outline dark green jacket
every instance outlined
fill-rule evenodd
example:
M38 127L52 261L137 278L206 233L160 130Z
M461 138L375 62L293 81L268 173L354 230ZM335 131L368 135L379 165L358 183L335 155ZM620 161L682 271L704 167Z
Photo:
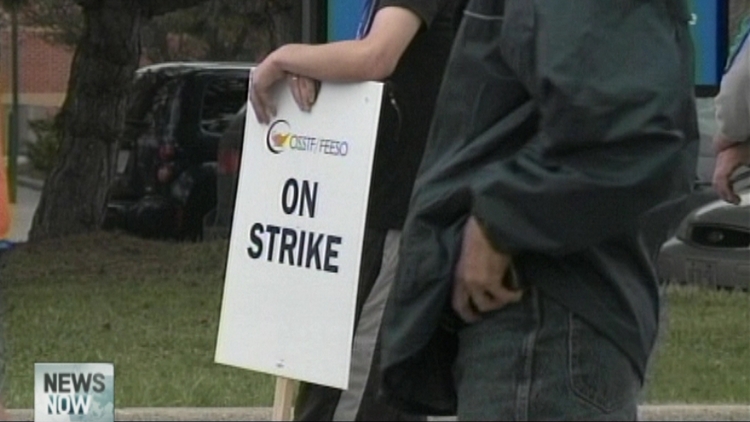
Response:
M688 26L689 14L684 0L506 0L470 0L461 25L438 100L434 121L413 193L402 239L399 268L383 322L383 392L389 400L411 411L432 414L453 414L456 405L450 368L457 349L449 309L452 275L465 219L472 213L484 222L494 243L512 255L522 284L534 286L611 337L643 374L657 331L659 293L653 262L659 245L684 211L680 206L694 180L698 137L693 90L693 52Z

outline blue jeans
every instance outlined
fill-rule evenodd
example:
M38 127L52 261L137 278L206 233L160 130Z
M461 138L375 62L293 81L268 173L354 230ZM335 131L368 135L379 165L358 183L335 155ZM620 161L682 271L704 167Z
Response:
M454 369L456 378L459 420L637 420L637 402L641 386L641 380L629 358L610 341L585 322L533 288L526 292L522 301L487 315L479 322L462 328L459 333L459 352Z

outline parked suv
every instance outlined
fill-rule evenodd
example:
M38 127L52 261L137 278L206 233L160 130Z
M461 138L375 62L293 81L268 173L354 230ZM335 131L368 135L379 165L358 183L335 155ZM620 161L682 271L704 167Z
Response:
M169 63L144 67L138 71L126 122L126 129L118 152L117 171L108 202L104 228L119 228L145 237L199 240L202 236L202 222L207 213L216 206L217 147L219 139L233 118L246 102L251 63L192 63Z

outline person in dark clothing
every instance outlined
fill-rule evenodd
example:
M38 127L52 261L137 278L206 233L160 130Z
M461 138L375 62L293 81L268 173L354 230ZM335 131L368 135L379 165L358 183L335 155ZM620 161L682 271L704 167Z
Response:
M415 420L424 418L401 412L378 400L379 380L379 333L382 314L395 271L400 234L406 215L412 188L426 140L437 94L460 16L461 0L367 0L357 39L312 46L296 44L284 46L270 54L253 73L250 100L259 122L268 123L274 115L273 86L288 77L295 100L303 110L309 109L315 100L315 84L310 81L385 81L385 95L382 106L371 182L355 318L355 328L349 388L344 391L307 383L301 384L295 410L296 420Z
M460 420L636 420L637 400L656 335L660 301L654 249L667 237L644 232L644 224L657 209L661 219L669 211L676 221L687 211L683 205L690 190L697 162L698 134L693 85L693 53L689 27L690 14L684 0L504 0L471 0L467 5L446 72L402 236L397 276L385 310L382 333L382 386L385 399L405 411L432 414L457 414Z

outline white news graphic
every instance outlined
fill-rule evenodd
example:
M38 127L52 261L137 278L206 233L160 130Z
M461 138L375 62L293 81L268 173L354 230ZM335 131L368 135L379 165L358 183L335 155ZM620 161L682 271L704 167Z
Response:
M324 84L311 112L300 112L285 83L277 94L277 117L268 125L258 124L250 107L245 131L239 182L231 234L215 360L219 363L298 380L345 389L348 381L358 278L372 164L381 102L382 83L368 82L352 84Z
M113 422L115 410L114 395L114 365L110 363L35 363L34 368L35 401L34 410L34 420L38 422Z

